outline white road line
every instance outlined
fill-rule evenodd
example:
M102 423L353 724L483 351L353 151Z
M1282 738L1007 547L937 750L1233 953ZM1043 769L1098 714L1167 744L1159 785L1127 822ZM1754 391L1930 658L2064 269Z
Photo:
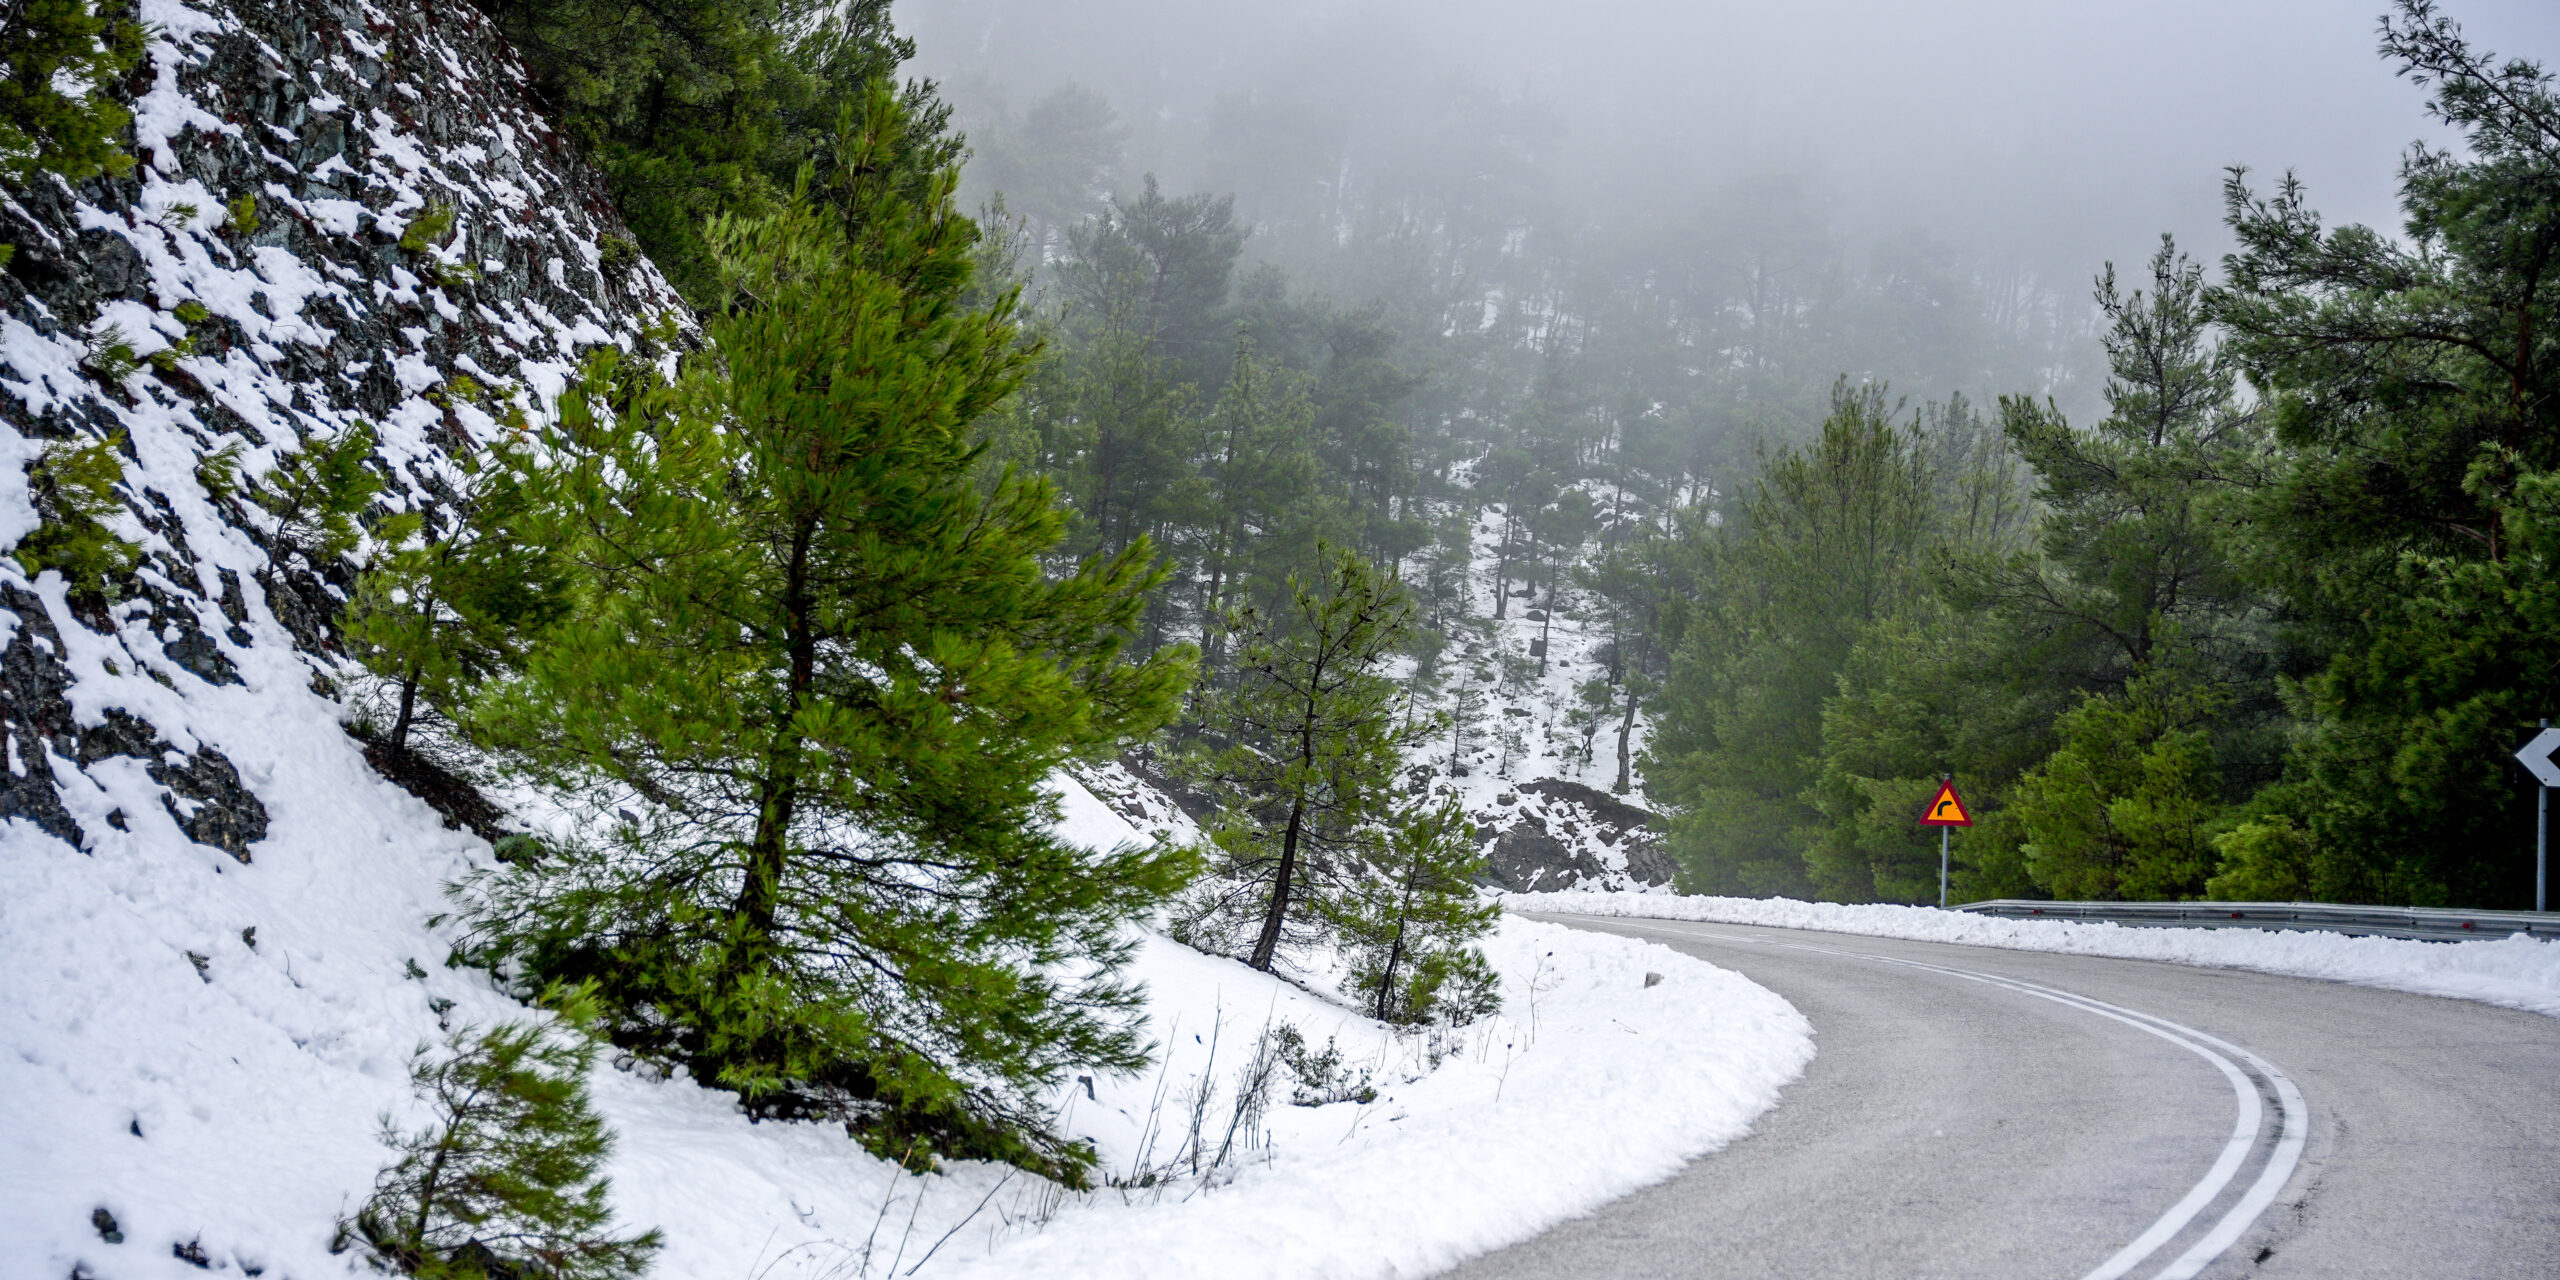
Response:
M2264 1113L2255 1083L2219 1049L2246 1060L2269 1083L2277 1096L2282 1125L2274 1152L2256 1180L2229 1211L2193 1245L2152 1276L2152 1280L2190 1280L2230 1248L2269 1207L2297 1167L2307 1134L2307 1106L2291 1079L2260 1055L2195 1029L2158 1016L2024 980L1900 958L1707 930L1658 927L1672 922L1620 923L1626 927L1675 937L1710 938L1805 951L1909 967L1980 982L2074 1007L2130 1026L2193 1052L2217 1066L2234 1089L2237 1115L2234 1130L2214 1164L2190 1191L2134 1240L2080 1280L2121 1280L2176 1236L2228 1186L2256 1144Z

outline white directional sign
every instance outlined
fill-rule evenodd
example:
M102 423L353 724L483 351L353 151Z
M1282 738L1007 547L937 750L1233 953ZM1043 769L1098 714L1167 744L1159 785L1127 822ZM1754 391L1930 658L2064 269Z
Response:
M2560 787L2560 762L2554 762L2554 752L2560 750L2560 728L2546 728L2516 752L2515 758L2535 776L2542 786L2549 787Z

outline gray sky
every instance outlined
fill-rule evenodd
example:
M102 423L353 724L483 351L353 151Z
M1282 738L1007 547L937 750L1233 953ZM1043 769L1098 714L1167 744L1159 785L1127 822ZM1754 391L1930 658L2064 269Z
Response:
M2378 0L1786 0L1314 0L901 0L898 23L922 45L914 70L943 79L964 114L999 94L1017 107L1072 79L1106 95L1132 127L1130 169L1157 171L1174 190L1207 185L1255 158L1203 154L1203 119L1220 94L1277 94L1333 106L1348 133L1392 132L1449 95L1453 77L1551 111L1563 132L1538 148L1539 166L1563 198L1624 215L1670 217L1718 191L1776 174L1809 181L1841 230L1872 237L1910 229L2060 276L2085 277L2103 257L2131 263L2166 229L2201 251L2219 251L2219 173L2237 162L2268 176L2295 168L2332 219L2396 222L2390 197L2397 155L2413 138L2432 135L2418 92L2374 56ZM2560 4L2549 0L2456 0L2451 8L2477 46L2560 64Z

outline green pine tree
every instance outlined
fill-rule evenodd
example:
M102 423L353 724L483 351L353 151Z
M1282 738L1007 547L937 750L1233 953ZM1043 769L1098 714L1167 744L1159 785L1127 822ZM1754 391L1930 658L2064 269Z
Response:
M101 174L121 175L135 163L119 144L119 136L130 123L132 114L109 93L142 55L144 32L131 18L132 6L105 0L18 0L0 12L0 180L22 186L45 172L76 182Z
M2086 900L2176 901L2201 897L2217 862L2214 841L2229 825L2209 728L2226 695L2185 663L2172 663L2138 676L2119 694L2091 696L2059 719L2057 751L2020 778L2009 813L2022 834L2024 861L2038 886L2059 898Z
M1392 815L1394 779L1407 746L1418 746L1434 727L1399 716L1403 692L1386 668L1410 626L1411 605L1400 585L1351 552L1338 551L1321 578L1288 577L1289 607L1277 616L1248 605L1231 612L1228 627L1238 638L1234 685L1208 700L1204 722L1221 745L1186 762L1189 774L1220 796L1221 808L1211 827L1216 872L1185 910L1179 934L1208 949L1235 951L1256 969L1270 970L1282 946L1322 938L1343 897L1362 883L1375 827Z
M548 545L529 534L525 476L534 464L521 451L503 443L483 458L462 459L463 482L446 529L422 538L423 523L415 513L385 521L375 535L389 547L362 574L341 624L350 654L392 685L394 708L385 741L394 754L409 751L411 731L423 712L457 717L486 682L518 667L526 644L559 615L562 602L561 568Z
M113 599L139 560L140 547L114 532L105 522L125 511L124 500L115 487L123 480L122 433L113 438L75 446L66 442L48 445L27 470L27 489L39 520L38 527L23 537L11 554L30 576L51 568L62 573L76 598Z
M2166 636L2209 654L2216 668L2239 677L2262 650L2263 594L2246 581L2231 552L2236 510L2228 495L2261 484L2271 458L2266 422L2237 398L2237 364L2214 346L2208 331L2202 270L2165 238L2148 265L2152 288L2121 293L2111 264L2099 279L2095 296L2110 326L2100 337L2110 361L2106 418L2076 429L2051 407L2013 396L2001 403L2006 436L2038 476L2040 558L2020 557L1972 575L1970 603L2002 614L2019 626L2029 661L2085 690L2113 691L2150 666ZM2272 681L2262 677L2248 708L2273 711Z
M450 1035L442 1055L422 1044L411 1065L412 1088L433 1112L428 1126L406 1134L385 1114L381 1138L401 1156L383 1171L367 1204L340 1228L342 1243L362 1239L377 1267L431 1280L624 1280L642 1275L662 1242L655 1229L633 1236L613 1235L609 1180L600 1174L614 1138L589 1099L586 1081L597 1047L575 1026L593 1013L592 996L576 991L558 1001L569 1028L524 1021Z
M1438 1016L1460 1024L1498 1009L1497 983L1482 953L1469 944L1493 928L1501 907L1476 893L1473 881L1483 862L1459 801L1452 797L1437 803L1407 803L1373 839L1367 877L1348 888L1334 909L1335 923L1353 957L1348 987L1381 1022L1416 1023Z
M1274 360L1258 356L1249 335L1239 335L1231 374L1208 425L1205 476L1206 526L1201 546L1203 651L1213 672L1223 669L1222 635L1214 623L1224 615L1240 580L1293 549L1280 547L1273 535L1313 483L1313 463L1306 447L1314 413L1302 385Z
M905 110L877 86L839 144L843 165L779 216L714 225L727 292L700 353L673 380L603 357L567 399L551 446L563 461L526 481L538 516L526 526L568 565L567 611L477 711L483 730L529 773L608 812L635 797L647 811L556 857L485 881L477 944L546 974L596 979L623 1041L681 1058L765 1110L841 1115L883 1150L936 1149L1007 1158L1074 1178L1091 1156L1046 1132L1037 1091L1072 1065L1126 1070L1143 1062L1122 926L1189 878L1188 856L1162 848L1086 853L1047 833L1045 778L1070 759L1110 754L1169 719L1189 676L1187 649L1126 661L1122 648L1159 576L1145 541L1058 578L1041 570L1067 519L1048 484L1007 475L987 493L977 478L972 425L1014 389L1034 355L1016 341L1012 298L968 306L976 228L952 207L955 172L901 161Z
M1722 526L1695 531L1695 598L1682 613L1682 642L1670 659L1645 768L1648 793L1679 809L1668 845L1690 891L1835 895L1863 900L1875 895L1868 858L1808 863L1821 818L1812 790L1820 780L1824 707L1838 692L1841 673L1871 630L1932 593L1939 523L1930 464L1915 429L1898 418L1881 388L1841 382L1818 439L1770 458L1751 494Z
M2545 67L2480 52L2428 0L2404 0L2384 26L2383 51L2404 76L2430 89L2429 112L2463 139L2460 150L2413 147L2402 164L2397 235L2357 225L2327 227L2292 177L2263 195L2236 172L2226 186L2227 218L2238 246L2211 301L2233 352L2266 402L2285 454L2279 475L2249 503L2251 567L2285 600L2280 648L2297 680L2288 703L2300 724L2285 766L2288 815L2308 840L2306 896L2321 900L2501 907L2531 901L2533 791L2508 756L2535 720L2560 706L2560 634L2540 608L2551 592L2551 565L2525 532L2540 525L2533 494L2560 465L2560 299L2551 270L2560 227L2560 90Z

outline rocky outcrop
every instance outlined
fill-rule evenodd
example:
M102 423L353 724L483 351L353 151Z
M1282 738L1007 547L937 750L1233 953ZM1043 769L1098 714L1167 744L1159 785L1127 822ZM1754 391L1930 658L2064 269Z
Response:
M1673 881L1673 867L1659 849L1659 817L1607 793L1566 779L1534 779L1495 798L1495 812L1475 815L1486 858L1483 882L1502 889L1521 892L1578 889L1632 890L1668 885Z
M123 534L141 545L142 566L117 600L75 600L57 576L31 577L0 557L0 819L19 818L80 848L133 821L143 788L189 838L245 863L269 827L266 807L217 743L240 725L203 709L220 689L273 697L334 667L334 616L353 578L347 563L314 566L274 555L274 518L198 470L203 458L230 449L249 483L308 442L367 422L377 431L386 509L421 509L435 523L457 456L556 396L589 346L628 339L676 299L649 265L604 247L622 238L601 184L551 131L525 94L523 71L472 6L417 0L241 0L200 8L175 0L142 0L150 53L133 78L137 166L128 176L69 186L50 178L0 200L0 239L17 245L0 298L0 549L36 526L24 469L49 443L114 440L125 458Z

